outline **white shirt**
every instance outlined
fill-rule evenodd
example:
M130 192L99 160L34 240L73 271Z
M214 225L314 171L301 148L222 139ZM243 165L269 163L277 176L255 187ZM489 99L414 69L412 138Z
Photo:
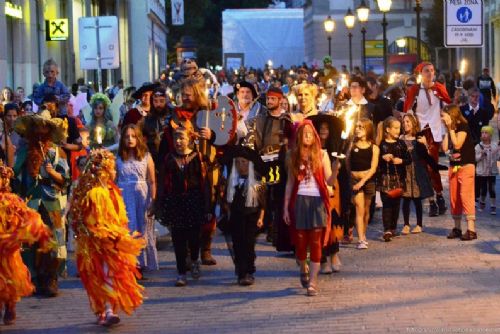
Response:
M444 134L441 118L441 109L440 102L439 98L435 95L431 88L428 90L431 101L431 105L430 106L425 91L422 84L417 99L416 113L422 129L428 124L430 128L435 142L441 142Z

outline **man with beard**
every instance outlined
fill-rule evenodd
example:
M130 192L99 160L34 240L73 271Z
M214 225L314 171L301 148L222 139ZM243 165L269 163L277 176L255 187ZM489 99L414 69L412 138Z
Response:
M284 144L284 137L285 127L289 125L289 121L282 116L280 104L283 94L280 88L272 87L267 91L266 100L267 112L261 114L254 118L252 125L254 136L254 149L261 155L276 155L268 163L272 165L271 176L266 175L266 178L274 177L273 184L268 186L267 203L267 208L265 218L265 226L267 229L267 241L272 242L277 247L278 251L289 251L289 245L283 245L282 230L285 226L281 219L283 215L282 208L283 208L284 188L286 182L284 164L285 155Z
M169 152L174 152L174 145L173 134L176 127L181 126L186 128L195 127L196 121L196 115L198 111L205 110L209 107L209 103L203 83L195 78L189 78L181 81L180 88L182 99L182 106L174 109L173 113L168 125L164 127L163 136L161 140L159 152L159 164L163 164ZM209 181L212 195L211 202L211 207L214 200L215 194L213 186L217 184L218 178L218 171L212 162L215 158L215 150L211 144L215 138L213 132L208 128L197 128L196 131L197 135L200 140L200 145L196 148L204 157L208 164L207 176ZM211 246L216 227L215 223L215 219L209 219L201 228L200 245L202 265L215 265L216 261L211 254ZM164 169L158 166L159 172L159 190L157 203L163 203L161 199L163 195L161 192L164 182L168 182L163 174Z
M159 153L161 137L167 125L167 120L169 112L171 111L168 102L168 96L164 87L160 86L154 89L152 93L152 106L150 111L147 116L142 119L139 124L145 137L149 152L151 154L157 170L159 167Z
M246 123L250 121L257 116L261 114L265 114L265 108L257 101L258 95L257 91L253 85L253 84L247 81L241 81L235 85L234 91L236 92L236 99L237 97L236 105L238 116L237 136L239 140L240 139L246 137L248 131Z
M369 92L366 96L367 102L374 104L373 119L373 124L378 134L382 130L378 128L379 123L383 122L387 117L393 116L391 101L383 96L379 92L379 83L375 78L371 77L367 77L366 80Z

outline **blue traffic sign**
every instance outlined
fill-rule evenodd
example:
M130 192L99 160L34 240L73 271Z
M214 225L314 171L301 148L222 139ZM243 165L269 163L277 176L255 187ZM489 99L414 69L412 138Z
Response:
M472 12L470 8L466 7L461 7L457 10L457 14L456 14L458 21L462 22L460 23L465 23L469 22L472 18Z

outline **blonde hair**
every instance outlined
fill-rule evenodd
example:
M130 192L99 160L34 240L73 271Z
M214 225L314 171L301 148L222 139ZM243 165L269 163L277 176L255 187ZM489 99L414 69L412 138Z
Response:
M49 70L51 66L55 66L57 68L57 72L59 70L59 66L58 65L53 58L50 58L44 62L43 67L43 73L44 73Z

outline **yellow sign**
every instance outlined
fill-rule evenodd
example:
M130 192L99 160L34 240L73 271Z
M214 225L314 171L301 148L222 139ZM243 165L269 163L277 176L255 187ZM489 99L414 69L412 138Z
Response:
M70 28L69 26L68 19L64 18L62 19L58 19L46 20L46 41L60 41L67 40L69 36L69 32Z
M13 17L20 19L24 18L23 17L22 11L22 7L19 5L12 4L11 2L6 1L5 4L5 15Z
M381 40L368 40L365 42L366 56L367 57L383 57L383 41Z

